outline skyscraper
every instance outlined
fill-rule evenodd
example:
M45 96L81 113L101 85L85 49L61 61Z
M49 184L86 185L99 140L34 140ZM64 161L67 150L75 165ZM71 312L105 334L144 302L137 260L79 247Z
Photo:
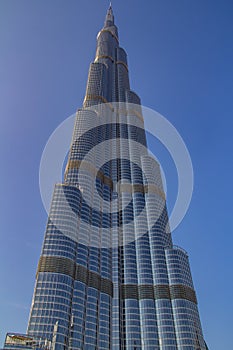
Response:
M139 97L130 88L126 53L119 45L118 33L111 6L109 7L103 29L98 34L95 60L90 66L86 92L83 107L77 111L75 126L63 183L55 185L42 251L37 270L36 282L28 327L28 335L33 337L47 339L53 349L96 350L137 350L141 349L150 350L160 349L167 350L202 350L207 349L203 338L187 253L182 249L173 245L169 228L165 197L158 163L148 154Z

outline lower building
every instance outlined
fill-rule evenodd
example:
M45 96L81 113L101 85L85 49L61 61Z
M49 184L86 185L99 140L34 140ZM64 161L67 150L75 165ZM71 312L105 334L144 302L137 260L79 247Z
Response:
M4 350L51 350L53 349L52 342L47 340L48 339L39 338L37 339L34 337L29 336L24 334L14 333L7 333L5 340L4 346Z

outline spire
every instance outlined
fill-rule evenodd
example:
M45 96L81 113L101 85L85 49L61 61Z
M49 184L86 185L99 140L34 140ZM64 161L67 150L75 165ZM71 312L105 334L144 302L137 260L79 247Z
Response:
M112 8L112 4L111 1L107 12L107 13L105 21L105 27L112 26L114 25L114 17Z

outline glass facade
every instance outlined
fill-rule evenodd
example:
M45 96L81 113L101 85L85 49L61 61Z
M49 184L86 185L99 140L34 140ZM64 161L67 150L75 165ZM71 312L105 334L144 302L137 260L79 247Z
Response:
M130 88L126 53L120 46L111 6L108 11L103 29L98 33L96 56L90 67L84 104L77 112L70 152L63 183L55 185L41 256L39 262L27 333L32 337L48 339L51 349L96 350L207 350L203 337L197 307L197 302L190 271L188 257L185 251L173 245L169 228L165 197L158 163L148 154L139 97ZM102 108L103 102L111 112L109 117ZM116 107L115 103L121 103L124 108ZM133 103L133 111L128 108ZM100 123L101 118L108 122Z

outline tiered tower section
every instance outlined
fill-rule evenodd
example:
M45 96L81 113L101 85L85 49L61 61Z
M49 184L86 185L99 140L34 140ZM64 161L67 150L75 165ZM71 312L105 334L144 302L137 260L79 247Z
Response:
M187 254L183 249L173 246L169 228L165 197L158 163L147 152L145 133L139 98L130 88L126 53L119 45L118 33L111 6L109 7L103 29L98 34L95 60L90 66L85 98L82 109L78 109L70 152L63 183L55 185L41 256L38 267L28 329L28 335L50 339L53 349L94 350L206 350L203 337L198 313L196 297L192 281Z

